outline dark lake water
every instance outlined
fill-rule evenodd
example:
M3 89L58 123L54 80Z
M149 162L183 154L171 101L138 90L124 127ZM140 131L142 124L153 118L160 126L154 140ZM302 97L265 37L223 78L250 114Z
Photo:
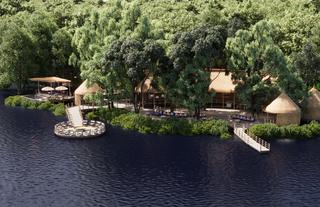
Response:
M0 207L76 207L117 206L273 206L320 206L320 139L299 142L277 141L271 143L272 151L267 155L260 155L237 139L222 141L217 138L209 136L201 137L182 137L143 135L115 128L109 127L106 135L100 138L91 140L68 140L55 137L53 133L53 125L65 118L58 118L45 111L34 111L17 108L7 108L2 104L4 93L0 93Z

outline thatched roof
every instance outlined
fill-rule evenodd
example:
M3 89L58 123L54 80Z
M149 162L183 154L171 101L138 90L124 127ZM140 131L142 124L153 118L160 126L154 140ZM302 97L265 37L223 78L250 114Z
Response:
M275 114L284 114L295 113L299 113L301 112L300 108L296 105L288 95L283 92L280 95L266 107L265 112Z
M313 87L309 92L310 92L310 96L308 97L307 104L307 108L309 109L316 110L314 109L319 110L320 110L320 93L317 89Z
M157 93L157 90L152 87L153 76L149 76L144 82L145 83L142 83L143 81L139 83L135 89L136 93L141 93L142 90L142 93ZM141 87L142 85L142 89L141 91Z
M236 85L233 81L231 77L231 73L230 73L227 75L225 71L221 70L212 71L210 74L211 83L209 87L209 91L214 91L218 93L233 93L235 90Z
M84 95L90 93L94 93L102 90L103 89L96 84L93 84L93 85L89 87L87 86L88 82L86 79L75 91L74 94L77 95Z
M309 92L310 92L310 96L308 97L307 102L306 110L304 111L303 118L306 120L320 120L320 93L316 88L312 88Z
M70 80L58 77L53 76L51 77L39 77L31 78L28 80L40 82L53 83L69 83L72 81Z

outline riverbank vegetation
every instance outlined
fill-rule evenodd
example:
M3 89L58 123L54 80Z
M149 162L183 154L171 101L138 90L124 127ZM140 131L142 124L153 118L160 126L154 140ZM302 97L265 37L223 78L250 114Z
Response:
M196 135L212 135L220 137L222 139L227 139L231 137L228 129L228 125L226 121L218 120L194 120L174 118L162 119L153 119L150 117L130 112L123 109L100 109L97 111L88 113L87 118L90 119L99 119L112 125L120 127L124 129L132 130L137 131L141 133L148 134L175 135L191 136Z
M295 125L281 126L281 127L274 124L259 124L255 125L250 128L249 129L249 133L251 133L260 138L267 139L308 139L315 138L320 136L320 124L315 121L310 122L312 123L301 125L302 126Z
M320 60L320 17L318 1L300 0L295 1L287 0L242 0L219 0L213 1L191 0L172 1L136 0L130 1L110 0L106 1L98 0L20 0L16 1L2 0L0 4L0 89L13 84L17 87L18 93L22 93L31 76L57 75L74 80L88 79L90 83L98 83L104 90L105 98L112 103L119 93L124 98L131 98L135 111L139 112L142 100L134 92L137 85L144 82L148 76L153 76L152 84L153 88L163 93L170 104L174 102L171 107L182 107L187 108L196 115L200 116L200 110L215 93L208 94L209 76L205 69L212 68L225 68L233 74L233 80L238 83L236 92L240 100L253 112L258 112L283 89L299 106L303 107L303 101L307 95L307 88L319 84L320 76L319 66Z
M52 112L55 116L61 116L65 115L65 107L63 103L55 104L52 103L48 101L46 102L41 102L32 100L22 96L10 96L5 99L5 104L6 106L17 107L21 107L34 110L35 109L44 110L48 110Z

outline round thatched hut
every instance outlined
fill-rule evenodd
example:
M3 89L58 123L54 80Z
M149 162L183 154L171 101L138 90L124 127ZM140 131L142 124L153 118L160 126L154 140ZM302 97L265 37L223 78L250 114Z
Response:
M275 116L275 123L280 126L294 124L300 124L301 118L301 110L292 100L288 95L283 92L279 95L279 96L266 107L265 112L267 113L274 114Z
M97 84L93 84L93 85L89 87L87 86L88 82L86 79L75 91L74 93L75 101L75 105L81 105L81 101L84 95L92 93L95 93L102 90Z
M320 120L320 93L317 89L313 87L310 91L310 95L307 100L307 104L306 109L303 115L303 119L306 120L310 121L313 120Z

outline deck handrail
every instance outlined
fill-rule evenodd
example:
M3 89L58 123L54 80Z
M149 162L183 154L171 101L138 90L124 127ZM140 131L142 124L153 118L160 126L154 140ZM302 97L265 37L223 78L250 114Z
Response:
M234 127L234 129L237 135L241 136L241 138L247 141L248 143L250 138L252 139L260 145L260 152L261 150L261 146L262 146L269 150L271 149L271 144L266 141L258 137L250 132L247 128L242 125L242 126L239 124L235 124Z
M248 130L245 130L248 135L258 143L270 150L270 143L269 143L266 141L258 137L252 133Z

